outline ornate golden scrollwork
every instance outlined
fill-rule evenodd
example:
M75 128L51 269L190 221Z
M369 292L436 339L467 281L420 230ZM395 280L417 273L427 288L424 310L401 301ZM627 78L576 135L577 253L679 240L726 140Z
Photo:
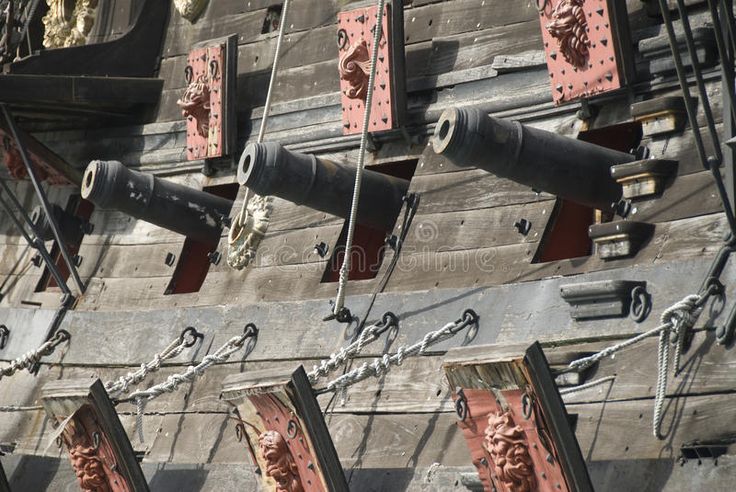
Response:
M588 60L590 43L587 31L588 24L583 8L584 0L561 0L552 11L552 21L545 26L548 32L558 41L560 51L567 62L578 68L584 68Z
M490 414L487 427L484 433L483 447L489 454L491 458L491 465L498 480L515 492L531 492L536 490L536 481L533 462L529 452L526 435L521 427L516 425L510 412Z
M275 431L266 431L261 434L258 439L260 452L262 457L266 462L265 474L275 480L277 485L276 492L304 492L299 474L298 467L291 453L285 440L281 434Z
M46 0L49 10L42 20L45 30L43 44L45 48L60 48L86 44L88 36L94 24L99 0Z

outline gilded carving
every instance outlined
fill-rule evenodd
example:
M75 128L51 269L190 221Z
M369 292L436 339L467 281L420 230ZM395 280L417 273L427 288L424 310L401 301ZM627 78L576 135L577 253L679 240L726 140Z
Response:
M182 109L182 115L186 118L192 118L196 120L197 124L197 131L203 138L208 138L209 134L209 122L211 109L210 104L210 90L207 75L201 75L197 79L190 82L182 98L176 102Z
M104 465L98 454L99 446L95 447L90 441L90 438L80 429L78 429L74 419L68 423L64 433L68 447L73 468L77 477L80 486L83 491L96 492L111 492L106 472L105 473Z
M180 15L191 22L193 22L201 13L207 5L207 0L174 0L174 4Z
M286 442L281 434L275 431L266 431L261 434L258 439L261 457L266 461L266 475L275 480L277 485L276 492L304 492L299 475L298 467L290 451Z
M60 48L86 44L88 36L94 24L99 0L77 0L73 2L62 0L46 0L49 10L42 20L45 30L43 44L46 48Z
M558 42L560 51L567 62L578 68L585 67L589 54L590 41L587 33L588 23L583 8L584 0L561 0L552 11L552 21L545 26L547 30Z
M483 447L490 455L493 469L498 480L510 490L517 492L531 492L536 489L536 481L533 462L528 449L527 440L523 429L515 424L510 412L490 414L487 427L484 434Z
M365 100L367 95L370 70L370 56L366 40L362 40L352 44L340 58L339 69L340 78L348 82L349 87L344 93L348 98Z

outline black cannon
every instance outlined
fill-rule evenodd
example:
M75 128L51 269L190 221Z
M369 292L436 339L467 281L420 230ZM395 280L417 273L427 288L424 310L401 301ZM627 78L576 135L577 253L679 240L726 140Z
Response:
M238 182L261 195L270 195L344 218L349 218L355 182L356 168L343 164L289 151L278 143L249 144L242 154L238 168ZM409 181L366 169L362 178L360 203L357 215L358 223L379 230L393 230L395 220L402 206L403 198L409 186Z
M442 114L436 128L432 144L435 152L445 156L458 166L473 166L541 191L547 192L581 204L608 211L621 198L622 188L611 176L610 166L636 160L632 155L523 125L518 122L491 117L482 110L471 108L450 108Z
M210 243L219 239L225 222L228 218L233 205L232 201L198 190L158 178L152 175L130 170L118 161L93 161L88 166L83 177L82 186L82 197L92 202L101 209L114 209L199 241Z
M51 210L55 221L58 226L64 241L70 244L79 243L84 235L90 233L92 229L92 225L86 220L73 214L68 212L61 207L55 204L51 204ZM36 206L31 213L31 219L40 238L44 241L50 241L55 239L51 225L43 210L42 206Z

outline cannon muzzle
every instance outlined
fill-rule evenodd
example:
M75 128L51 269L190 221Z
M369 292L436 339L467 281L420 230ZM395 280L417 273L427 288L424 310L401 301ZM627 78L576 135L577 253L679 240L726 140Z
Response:
M450 108L443 113L437 125L432 143L435 152L448 158L456 165L481 168L500 177L509 179L537 190L547 192L581 204L604 210L610 210L621 198L622 188L611 176L610 166L636 160L632 155L523 125L519 122L493 118L483 111L472 108Z
M100 208L117 210L134 217L202 242L217 243L221 234L224 221L229 215L234 202L211 194L158 178L153 175L130 170L118 161L93 161L88 166L83 177L82 186L82 197L92 202Z
M350 214L356 171L354 167L314 157L316 156L290 152L278 143L249 144L242 154L238 168L238 182L261 195L276 196L289 201L347 219ZM382 231L392 230L410 181L366 169L362 178L360 202L357 217L358 223Z

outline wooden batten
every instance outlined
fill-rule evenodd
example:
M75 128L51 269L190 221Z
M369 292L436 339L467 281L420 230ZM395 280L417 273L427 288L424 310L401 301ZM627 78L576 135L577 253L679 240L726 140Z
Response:
M227 378L223 385L222 398L235 406L240 419L237 429L238 438L245 440L244 454L248 454L260 470L265 490L344 491L348 490L342 468L313 391L303 367L299 366L296 370L288 374L263 371L235 375Z
M448 352L443 368L453 393L459 428L463 432L484 489L488 491L509 492L521 490L585 492L593 490L581 452L570 425L568 416L551 374L540 344L536 343L526 349L519 346L496 347L492 346L453 349Z
M619 221L592 225L589 229L589 236L593 241L596 247L597 256L604 260L609 260L634 256L646 241L650 239L654 231L655 225L646 223L631 221Z
M0 492L12 492L9 485L5 471L1 462L0 463Z
M113 492L148 492L148 486L132 447L113 405L101 381L97 378L92 383L88 380L60 380L47 383L42 390L41 398L47 415L57 429L57 436L67 449L69 456L80 486L84 490L109 490Z
M685 108L684 99L680 96L667 96L644 101L636 103L631 106L631 113L634 120L642 123L642 132L645 137L649 137L669 134L682 131L687 120L687 116Z
M611 174L618 183L622 185L624 199L636 200L656 196L661 194L670 180L677 174L678 162L664 159L648 159L640 161L612 166Z
M571 317L575 320L594 319L626 316L629 312L633 289L638 287L645 288L647 282L620 280L606 280L564 285L560 287L560 293L562 297L571 307Z

